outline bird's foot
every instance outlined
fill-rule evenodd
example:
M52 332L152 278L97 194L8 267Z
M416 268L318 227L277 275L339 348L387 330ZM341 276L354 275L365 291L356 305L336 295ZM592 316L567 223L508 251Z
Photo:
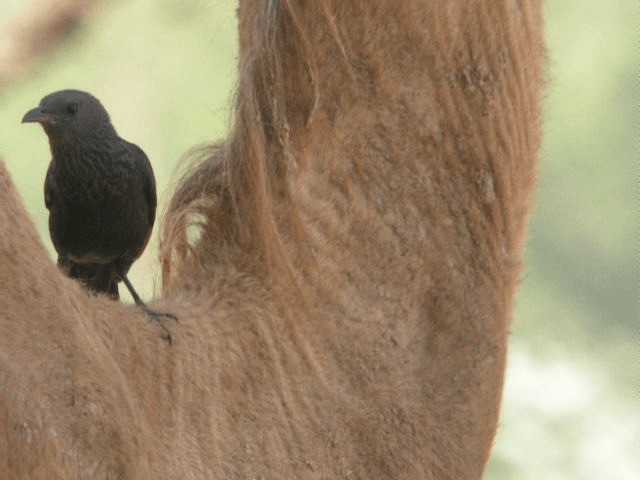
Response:
M178 317L176 315L169 313L163 313L154 311L146 307L146 310L149 315L160 318L160 317L169 318L173 320L178 323L179 323Z
M178 322L178 318L174 315L169 313L163 313L152 310L145 305L140 305L150 318L154 321L160 326L163 331L163 338L168 341L169 345L173 344L172 343L172 338L170 332L164 324L162 323L161 318L169 318L174 320L174 321Z

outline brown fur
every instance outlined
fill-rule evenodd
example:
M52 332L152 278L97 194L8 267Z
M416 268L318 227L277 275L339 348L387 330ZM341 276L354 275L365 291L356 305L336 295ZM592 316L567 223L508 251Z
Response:
M504 371L508 329L539 145L543 52L540 0L451 1L341 0L245 0L239 8L241 55L234 125L228 140L202 154L180 183L168 209L162 234L164 297L154 308L177 313L182 323L171 325L175 344L170 348L140 310L101 298L88 298L77 284L58 273L47 256L4 168L0 165L0 465L5 478L244 478L387 478L476 479L482 474L495 432Z

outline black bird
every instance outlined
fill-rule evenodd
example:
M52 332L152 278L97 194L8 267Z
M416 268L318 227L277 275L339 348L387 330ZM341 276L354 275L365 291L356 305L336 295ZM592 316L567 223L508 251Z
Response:
M111 123L109 115L98 99L88 93L75 90L63 90L45 96L37 107L27 112L21 122L37 122L41 124L49 139L52 158L47 171L44 188L46 206L49 211L49 231L58 256L58 264L70 277L79 279L92 292L106 294L114 299L119 299L118 282L123 281L137 304L161 326L167 339L171 342L169 332L160 321L159 317L178 318L171 314L155 312L145 305L127 278L127 273L133 262L141 255L149 240L155 218L157 200L154 174L146 154L137 146L119 137Z

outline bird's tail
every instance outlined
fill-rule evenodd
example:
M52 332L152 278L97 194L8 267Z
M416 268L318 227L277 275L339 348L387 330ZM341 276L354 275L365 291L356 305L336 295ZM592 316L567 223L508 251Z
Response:
M59 256L58 261L58 266L71 278L79 279L87 289L93 293L100 294L105 294L109 297L115 300L119 300L119 294L117 282L117 276L115 276L112 264L80 264Z
M97 293L103 293L115 300L119 300L119 293L117 281L115 281L112 273L112 269L110 265L99 265L95 274L86 280L85 283L90 290Z

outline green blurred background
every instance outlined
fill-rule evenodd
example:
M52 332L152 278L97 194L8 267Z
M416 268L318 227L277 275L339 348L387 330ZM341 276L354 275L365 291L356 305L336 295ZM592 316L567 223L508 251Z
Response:
M640 477L640 355L638 331L638 174L634 160L638 154L638 1L555 0L547 2L548 82L545 104L545 142L541 153L538 186L526 253L526 269L516 303L503 408L496 444L486 478L493 480L550 480L613 479L636 480ZM46 227L47 215L43 202L43 180L49 159L47 138L38 126L19 124L23 114L49 92L72 87L90 91L102 100L124 137L145 149L156 171L161 209L165 205L179 160L191 147L220 138L226 133L236 76L237 40L234 0L122 0L104 3L70 37L38 61L27 77L0 88L0 149L47 247L53 252ZM147 299L157 292L157 230L152 244L132 269L131 278ZM32 8L31 0L0 0L0 29L6 28ZM39 7L45 13L48 1L40 0Z

